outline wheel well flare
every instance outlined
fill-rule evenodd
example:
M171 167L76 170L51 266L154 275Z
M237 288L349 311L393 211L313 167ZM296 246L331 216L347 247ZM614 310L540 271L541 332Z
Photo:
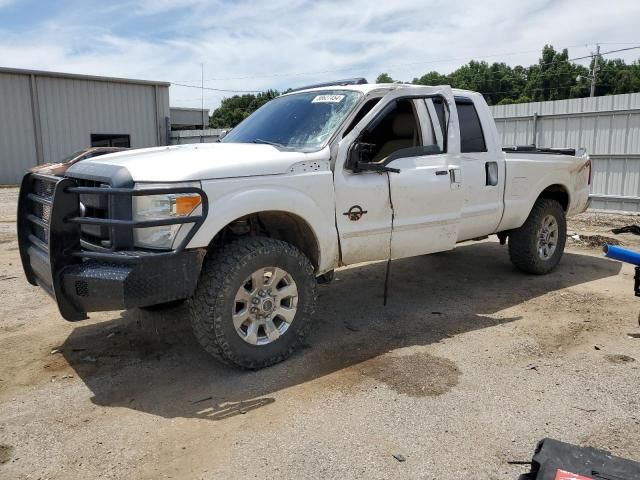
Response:
M296 247L307 256L316 269L320 266L320 249L318 240L312 228L304 219L293 213L282 211L263 211L241 217L229 223L216 235L211 243L210 247L219 247L238 237L247 236L262 236L282 240Z
M545 198L557 201L562 207L566 211L568 210L570 198L567 190L564 186L557 184L546 187L541 193L538 198Z

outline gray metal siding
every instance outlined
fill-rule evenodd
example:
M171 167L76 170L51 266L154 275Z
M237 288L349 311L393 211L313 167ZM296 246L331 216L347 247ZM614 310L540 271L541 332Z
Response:
M30 85L30 77L26 75L4 74L0 72L0 184L16 183L22 176L26 167L36 163L36 146L34 130L34 122L32 111Z
M621 95L513 105L495 106L491 108L504 145L524 145L533 143L534 113L538 114L536 144L541 147L585 147L593 161L592 192L592 208L631 211L640 211L640 93Z
M229 131L225 129L206 129L204 130L177 130L171 131L171 135L170 139L172 145L200 143L214 143L218 141L224 132Z
M202 110L203 109L181 108L175 108L170 108L171 122L174 125L202 125L208 123L208 109Z
M159 144L156 128L156 103L154 86L63 79L59 78L39 77L36 82L40 104L40 116L44 149L44 162L57 161L76 150L90 146L91 134L130 134L132 148L139 148L155 146Z
M67 77L24 73L11 73L0 70L0 183L17 183L26 169L38 163L56 162L76 151L90 146L92 134L130 134L131 148L142 148L168 144L169 93L166 84L120 82L113 80L86 79L78 76ZM40 162L38 162L37 144L42 145ZM31 84L34 90L35 106L31 100ZM40 130L40 135L36 135L36 125Z
M170 136L169 132L170 128L170 105L169 90L167 87L157 86L157 97L156 101L157 107L156 111L157 115L157 120L156 122L158 134L158 145L170 145Z

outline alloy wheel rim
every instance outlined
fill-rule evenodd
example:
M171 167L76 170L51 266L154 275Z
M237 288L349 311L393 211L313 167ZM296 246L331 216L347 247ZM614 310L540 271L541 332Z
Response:
M538 232L538 255L540 259L547 260L552 257L556 250L558 242L559 232L559 228L558 223L555 217L551 215L548 215L543 218L541 226Z
M248 344L260 346L269 344L277 340L288 330L296 315L298 302L298 293L297 286L291 275L283 269L276 267L265 267L257 270L247 277L236 293L232 313L233 323L237 333Z

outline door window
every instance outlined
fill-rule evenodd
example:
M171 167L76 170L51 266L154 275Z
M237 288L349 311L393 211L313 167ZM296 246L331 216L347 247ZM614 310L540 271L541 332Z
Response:
M443 138L447 138L446 125L447 123L444 102L442 98L434 98L430 101L432 101L436 114Z
M480 152L487 152L486 145L481 123L473 102L467 98L456 98L455 100L458 116L460 128L461 148L461 153Z
M370 156L372 162L380 162L396 151L422 145L419 125L412 100L408 99L400 99L389 108L382 117L375 120L363 133L360 142L372 145Z
M344 132L342 138L346 137L353 129L373 108L382 98L374 98L367 101L358 112L350 124Z

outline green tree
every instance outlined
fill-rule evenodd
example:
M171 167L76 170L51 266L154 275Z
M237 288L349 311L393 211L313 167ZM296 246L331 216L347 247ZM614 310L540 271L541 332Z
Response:
M413 84L422 85L432 85L430 86L450 84L450 82L447 76L434 71L432 71L418 78L414 78L412 82Z
M376 82L376 83L380 84L387 83L394 83L395 81L386 73L382 73L377 77Z
M231 97L223 99L220 106L214 111L210 117L209 124L210 128L233 128L252 113L266 103L279 95L279 92L275 90L269 90L256 94L251 94L235 95Z
M590 92L590 79L593 63L588 67L570 62L568 50L556 51L552 45L544 45L538 62L528 67L519 65L512 67L503 62L488 63L484 61L471 61L448 74L431 71L413 79L411 83L419 85L449 85L455 88L471 90L481 92L490 105L516 103L586 97ZM640 64L637 60L628 65L621 59L605 59L601 56L598 60L599 65L595 92L596 96L640 92ZM235 126L259 107L279 94L275 89L256 94L238 95L224 99L219 108L214 111L210 118L210 126L214 128L230 128ZM388 73L382 73L376 78L376 83L392 83L396 81Z
M637 62L627 65L622 59L613 59L607 60L600 58L597 75L596 88L596 95L621 94L636 92L640 91L640 68Z

